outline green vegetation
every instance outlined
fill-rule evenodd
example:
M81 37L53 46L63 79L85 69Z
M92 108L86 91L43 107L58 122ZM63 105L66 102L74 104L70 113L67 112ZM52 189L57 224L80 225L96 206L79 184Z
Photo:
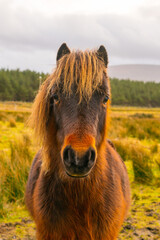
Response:
M4 173L3 174L3 178L1 192L6 198L7 202L15 202L17 199L22 200L24 196L24 192L25 186L27 180L28 174L32 159L33 159L33 153L30 148L31 148L31 143L30 138L26 135L24 135L22 139L15 139L14 141L10 142L9 155L9 156L4 152L1 153L0 157L0 161L1 169Z
M23 101L32 102L38 90L40 83L46 80L47 74L37 72L28 70L22 71L18 70L10 70L0 69L0 101ZM112 104L115 105L138 106L155 107L160 107L160 83L150 82L145 82L147 83L142 82L127 80L110 79L112 92Z
M150 82L145 82L147 83L137 81L125 80L111 79L112 99L112 104L115 105L137 106L141 106L154 107L160 106L160 83Z
M126 161L132 160L134 177L134 181L146 184L152 184L152 180L154 180L154 177L152 169L151 153L151 151L150 149L143 146L139 141L131 139L121 139L117 140L113 140L113 142L118 152L122 158L123 159Z
M15 117L15 112L11 113L12 112L3 112L3 121L0 121L0 168L1 169L0 176L0 217L4 217L7 213L5 205L12 202L24 203L24 192L25 186L27 179L29 170L35 151L34 147L32 141L31 143L30 131L26 126L25 128L24 124L15 120L19 120L19 113ZM5 121L4 119L5 115L6 117Z
M34 71L27 70L23 71L18 70L20 69L14 70L9 70L1 69L0 72L0 100L2 101L6 100L7 101L33 101L40 84L40 81L43 81L46 77L47 76L43 73L38 73Z
M111 120L109 128L108 137L114 144L121 157L124 159L128 171L131 184L132 194L132 204L129 216L124 224L118 240L129 239L141 239L148 240L152 239L159 240L159 223L160 213L159 209L160 199L160 130L160 109L146 108L122 107L112 107L111 112ZM19 239L35 239L35 226L24 207L24 193L27 177L32 159L38 148L37 144L33 140L32 130L25 124L31 110L31 104L18 102L4 102L0 104L0 194L0 238L7 240L11 239L15 236Z
M159 115L157 110L153 113L151 109L148 109L149 112L144 113L142 108L141 113L136 112L135 113L136 109L130 109L120 108L122 109L117 108L117 112L120 110L117 117L116 109L115 107L115 111L116 112L112 113L112 118L111 125L109 129L109 136L112 140L117 150L124 161L132 161L134 181L139 182L145 184L155 184L160 185L160 179L159 174L157 170L159 167L160 162L159 158L160 152L160 144L159 146L160 138L160 120Z

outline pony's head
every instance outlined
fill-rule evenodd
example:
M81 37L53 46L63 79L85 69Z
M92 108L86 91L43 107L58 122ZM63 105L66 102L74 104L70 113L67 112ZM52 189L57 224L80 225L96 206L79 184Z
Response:
M44 165L48 171L53 166L61 169L61 173L63 172L73 177L83 177L87 176L96 164L97 155L99 152L105 140L106 131L107 111L109 103L109 83L106 70L107 68L108 60L107 53L104 47L102 46L96 51L73 51L72 53L66 44L62 44L57 53L57 65L54 71L43 84L35 100L35 101L31 118L36 132L40 137L42 141L42 150L44 157Z

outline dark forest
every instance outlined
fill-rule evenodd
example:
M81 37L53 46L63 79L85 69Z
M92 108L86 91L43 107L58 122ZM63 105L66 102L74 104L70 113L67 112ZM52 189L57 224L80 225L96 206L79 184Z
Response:
M160 83L150 82L135 81L129 80L121 80L114 78L110 79L111 85L112 101L112 105L138 106L151 107L160 107ZM32 102L35 96L40 85L46 78L47 74L37 72L28 70L22 71L18 70L12 70L0 69L0 101L23 101Z

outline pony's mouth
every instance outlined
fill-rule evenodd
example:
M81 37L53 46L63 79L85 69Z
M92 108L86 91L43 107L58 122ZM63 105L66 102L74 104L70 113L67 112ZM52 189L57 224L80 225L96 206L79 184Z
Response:
M66 170L66 174L70 177L75 178L84 178L88 176L90 171L87 173L83 174L79 174L75 173L77 174L72 173L72 174L67 171Z

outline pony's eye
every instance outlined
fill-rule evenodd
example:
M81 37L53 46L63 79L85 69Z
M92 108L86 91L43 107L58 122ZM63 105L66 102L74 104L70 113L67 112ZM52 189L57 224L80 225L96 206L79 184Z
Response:
M103 100L103 104L106 104L109 99L108 95L107 97L106 95Z
M53 98L56 104L59 100L59 96L55 93L53 96Z

